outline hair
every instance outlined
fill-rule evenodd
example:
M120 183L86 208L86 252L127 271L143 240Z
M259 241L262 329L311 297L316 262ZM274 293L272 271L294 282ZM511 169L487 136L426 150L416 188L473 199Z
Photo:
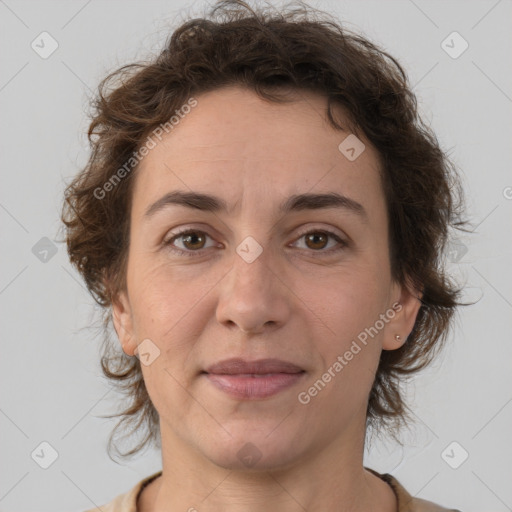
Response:
M285 91L313 91L327 98L327 120L334 129L343 128L333 115L333 107L341 107L354 134L364 133L379 154L381 176L389 221L389 249L392 279L417 290L421 305L414 327L407 340L399 349L382 351L367 406L366 426L395 435L410 418L400 387L403 381L429 364L445 342L460 293L445 272L443 262L451 228L464 229L460 215L463 199L456 167L441 148L434 133L419 116L416 99L405 72L397 60L364 37L341 26L331 15L300 2L277 11L259 7L254 9L240 0L223 0L213 6L204 18L188 19L169 36L162 51L148 61L125 65L102 79L92 103L93 111L88 133L91 151L87 164L66 188L62 213L69 259L81 274L90 292L103 311L103 341L101 363L103 372L127 397L129 405L124 411L107 417L121 416L109 439L109 455L114 435L124 425L130 435L145 427L145 436L137 446L121 455L130 457L152 441L159 445L159 416L147 393L138 357L128 357L111 337L112 304L118 293L126 290L126 266L129 247L129 224L133 184L137 166L119 175L155 128L167 122L170 116L193 96L231 85L244 86L269 102L293 101L286 97Z

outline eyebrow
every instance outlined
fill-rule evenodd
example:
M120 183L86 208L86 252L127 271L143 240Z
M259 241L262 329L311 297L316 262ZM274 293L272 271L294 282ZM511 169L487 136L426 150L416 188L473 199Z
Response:
M282 214L299 211L335 208L344 209L357 214L367 221L367 214L363 206L356 201L343 195L336 193L324 193L320 194L304 193L305 194L292 195L280 205L279 210ZM201 193L180 191L173 191L166 194L149 206L144 214L144 218L148 219L169 206L176 205L207 212L224 212L228 211L228 205L223 199L210 195Z

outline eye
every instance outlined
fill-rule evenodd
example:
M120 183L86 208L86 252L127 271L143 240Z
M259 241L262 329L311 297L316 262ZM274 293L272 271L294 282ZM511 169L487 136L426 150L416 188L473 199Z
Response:
M192 256L192 252L198 252L203 249L210 247L214 245L206 246L205 244L207 239L212 239L209 235L201 231L193 229L189 229L178 233L174 233L174 236L164 241L163 245L168 246L171 251L181 255ZM183 247L175 247L175 242L181 243Z
M314 230L303 234L300 236L299 240L304 239L305 247L300 247L302 248L309 249L316 252L321 252L325 253L336 252L345 248L349 244L333 232L322 230ZM336 246L336 241L340 247L333 249L331 248ZM331 244L329 247L329 239L331 239ZM327 248L329 250L323 250Z
M187 229L177 233L173 233L173 237L164 240L163 245L169 248L174 254L189 256L194 256L194 253L201 253L201 251L210 247L214 247L215 243L206 246L208 238L213 242L212 238L205 232L195 229ZM313 230L300 235L299 241L304 239L305 246L299 248L323 254L337 252L344 249L349 244L335 233L324 230ZM338 248L335 247L338 243ZM181 244L181 246L175 244Z

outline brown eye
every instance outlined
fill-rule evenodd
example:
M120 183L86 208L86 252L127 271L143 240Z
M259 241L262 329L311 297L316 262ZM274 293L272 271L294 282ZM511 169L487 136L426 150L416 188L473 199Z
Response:
M309 250L309 252L315 252L319 253L318 256L327 255L343 250L348 247L348 243L335 233L329 231L320 230L316 231L310 231L302 234L295 243L300 249Z
M327 245L329 236L325 233L321 232L313 232L305 235L306 244L309 248L317 250L322 249Z
M190 229L175 234L170 238L164 241L163 245L176 254L190 256L195 254L193 253L200 253L202 249L206 249L214 246L213 241L209 235L201 231ZM209 238L211 240L210 245L206 245Z
M183 245L188 249L201 249L204 247L206 238L204 234L198 234L198 232L192 232L188 234L181 235Z

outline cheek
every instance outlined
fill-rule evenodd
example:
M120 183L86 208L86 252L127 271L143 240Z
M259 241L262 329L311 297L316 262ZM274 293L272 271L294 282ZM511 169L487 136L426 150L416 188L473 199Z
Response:
M371 265L358 264L348 266L337 272L328 274L322 279L315 277L307 282L303 281L304 286L300 296L307 297L304 301L315 305L315 309L328 319L328 325L332 324L338 327L343 326L347 327L344 331L349 330L349 326L365 327L369 321L374 322L383 311L389 291L389 281L386 277L386 272Z
M373 273L361 270L360 273L352 271L338 277L336 284L331 282L330 286L316 289L318 296L318 311L323 311L322 320L330 329L320 328L315 337L315 349L321 356L322 364L313 380L322 379L322 374L329 373L324 377L329 381L327 393L323 394L324 400L342 400L349 410L355 410L365 399L372 385L382 349L381 342L382 330L375 334L370 330L385 310L386 306L386 289ZM320 330L328 335L320 335Z
M387 307L387 296L389 292L384 271L380 274L367 266L362 265L357 268L353 266L331 276L323 282L316 282L314 286L309 288L309 308L316 315L310 314L310 320L318 325L315 335L315 348L321 356L323 371L331 367L341 355L348 363L343 362L343 371L335 374L340 375L335 382L361 382L368 379L366 387L370 386L381 352L382 329L377 332L371 330ZM341 393L341 389L336 384L333 389L337 388Z
M217 273L200 271L196 268L184 266L177 267L165 262L156 263L149 258L145 261L134 262L130 281L134 324L134 331L138 340L148 338L152 340L164 351L173 351L173 361L179 360L181 351L188 351L191 343L198 338L205 324L212 315L211 308L207 311L208 303L208 296L219 280Z

